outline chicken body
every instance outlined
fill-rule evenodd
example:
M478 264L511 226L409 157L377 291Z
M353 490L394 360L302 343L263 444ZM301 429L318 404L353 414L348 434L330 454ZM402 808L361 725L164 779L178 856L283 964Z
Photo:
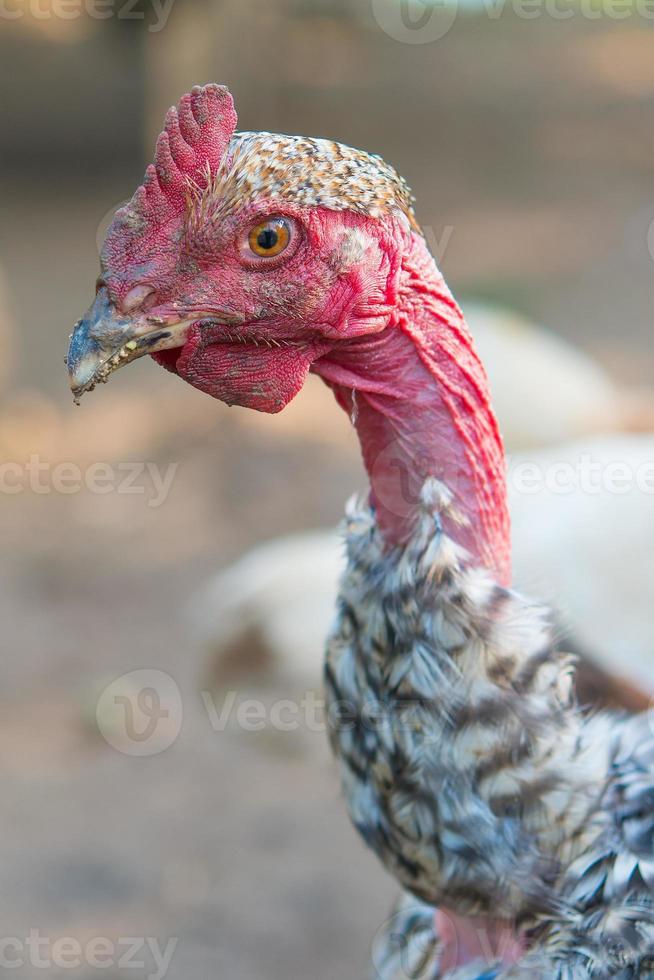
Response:
M375 953L375 966L381 979L446 977L458 980L484 976L567 980L654 977L654 739L646 717L581 716L573 702L570 661L557 652L544 611L467 565L456 545L442 533L442 518L450 506L450 494L433 481L423 489L423 514L410 543L392 553L385 550L370 508L351 508L346 523L348 565L341 583L338 618L329 643L326 674L334 746L352 819L364 839L409 892ZM456 948L442 949L434 930L434 906L442 904L456 917L514 924L524 937L525 953L512 965L501 964L506 950L496 946L486 926L486 950L482 960L459 968Z

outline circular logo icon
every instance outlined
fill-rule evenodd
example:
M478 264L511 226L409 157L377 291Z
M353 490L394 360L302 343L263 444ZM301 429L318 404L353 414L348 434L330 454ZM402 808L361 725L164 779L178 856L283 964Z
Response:
M648 250L653 260L654 258L654 218L650 223L648 227L647 236L647 242Z
M386 444L369 462L369 471L377 504L395 517L403 520L410 519L420 505L423 488L426 480L432 478L442 481L452 495L456 496L461 473L451 465L452 447L445 436L433 427L425 430L418 429L406 434L403 439L395 439Z
M381 29L389 36L399 42L409 44L426 44L439 40L447 34L455 22L458 8L458 0L372 0L372 9L374 17Z
M376 934L372 946L372 962L378 977L393 976L394 980L432 980L440 947L434 924L435 909L407 897L403 900L390 918L384 922Z
M96 706L96 723L102 736L108 744L123 754L134 756L149 756L161 753L171 746L180 734L183 717L183 708L181 695L178 685L170 675L163 671L155 669L140 669L122 675L110 683L101 693Z
M647 711L647 721L653 736L654 734L654 697L650 697L649 705Z
M98 223L96 233L96 246L98 254L101 254L105 238L108 230L112 222L117 211L122 207L129 203L130 199L126 199L119 202L106 211Z

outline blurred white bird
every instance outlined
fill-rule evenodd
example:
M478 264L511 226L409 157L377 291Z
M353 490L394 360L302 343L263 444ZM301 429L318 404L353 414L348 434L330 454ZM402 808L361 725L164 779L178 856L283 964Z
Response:
M467 304L464 309L476 346L488 373L494 406L507 448L512 451L563 443L587 436L618 431L654 431L654 391L621 388L595 360L554 333L511 311L479 304Z

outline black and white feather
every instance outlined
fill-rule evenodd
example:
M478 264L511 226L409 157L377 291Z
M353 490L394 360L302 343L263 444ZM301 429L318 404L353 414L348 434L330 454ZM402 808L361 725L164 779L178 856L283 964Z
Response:
M346 523L347 567L341 582L337 618L328 646L326 681L331 735L352 820L362 836L423 911L416 916L408 899L392 933L395 943L377 948L377 975L384 980L405 976L438 977L437 937L429 937L426 910L442 904L459 915L509 919L526 935L528 951L519 965L503 970L489 962L447 974L453 980L485 976L563 979L654 977L654 739L646 717L583 716L574 704L571 658L558 650L545 610L491 581L487 573L467 565L466 556L441 530L441 514L454 518L448 490L433 480L423 488L421 515L411 539L403 548L387 549L369 507L350 505ZM403 974L407 957L419 959Z

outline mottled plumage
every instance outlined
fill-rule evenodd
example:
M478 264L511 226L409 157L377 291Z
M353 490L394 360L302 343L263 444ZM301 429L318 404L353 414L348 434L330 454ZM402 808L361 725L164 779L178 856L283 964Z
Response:
M326 674L334 746L352 819L362 836L415 899L407 898L389 927L389 942L377 949L377 971L382 979L438 976L438 938L433 936L433 907L442 902L458 914L508 919L525 931L531 949L518 966L498 972L498 977L597 978L654 976L654 914L651 906L654 883L654 740L646 718L583 717L571 695L571 662L557 650L544 611L515 593L495 586L486 573L469 567L459 549L441 531L441 517L450 507L450 494L433 480L423 490L422 516L408 545L392 551L385 548L370 508L350 507L347 522L348 567L341 584L338 618L329 644ZM458 980L481 975L468 967L449 974ZM423 965L408 969L406 956Z
M218 170L208 174L199 186L190 183L189 227L204 231L235 210L261 199L288 201L302 207L321 207L336 211L349 210L372 217L378 217L393 211L401 212L415 225L412 193L404 179L380 157L331 140L279 134L242 132L235 135Z

